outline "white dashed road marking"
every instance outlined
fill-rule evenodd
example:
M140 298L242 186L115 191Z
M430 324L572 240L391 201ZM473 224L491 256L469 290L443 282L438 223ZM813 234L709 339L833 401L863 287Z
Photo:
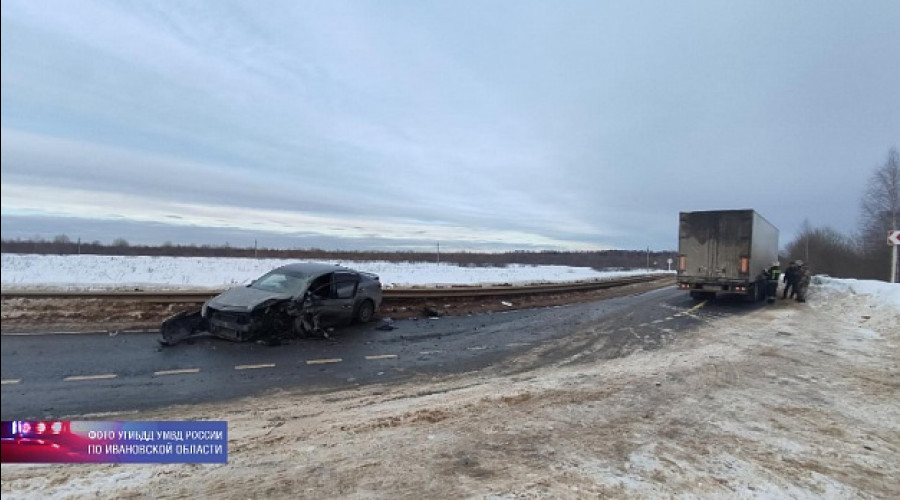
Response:
M155 371L153 375L156 376L172 375L181 374L186 374L197 373L201 370L198 368L189 368L185 369L175 369L169 370Z
M259 369L266 368L274 368L276 365L273 363L269 364L265 364L241 365L235 365L234 368L236 370Z
M436 354L444 352L445 351L439 350L432 350L430 351L420 351L419 354L422 355L429 355Z
M2 385L10 385L17 384L21 382L21 379L3 379L2 381Z
M531 345L530 343L526 342L517 342L513 343L509 343L505 345L508 347L518 347Z
M324 359L307 360L306 365L317 365L322 364L339 363L343 361L342 358L328 358Z
M63 379L65 381L80 381L95 380L112 379L118 376L115 374L98 374L96 375L70 376Z
M395 359L399 356L395 354L385 354L383 355L373 355L365 356L365 359L370 360L391 359Z

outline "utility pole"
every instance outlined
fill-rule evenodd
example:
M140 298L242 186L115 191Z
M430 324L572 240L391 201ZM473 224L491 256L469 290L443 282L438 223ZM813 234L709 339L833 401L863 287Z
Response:
M440 264L440 244L441 243L437 242L437 263Z
M646 266L648 273L650 270L650 248L648 245L646 253Z
M900 231L896 230L892 230L888 232L888 244L892 246L891 272L890 283L897 283L898 265L898 247L900 247Z
M801 228L801 232L805 249L805 255L804 259L808 266L810 261L810 242L812 231L811 225L807 217L802 223Z
M892 255L892 262L891 283L897 283L898 257L898 246L893 244Z
M255 238L254 243L254 258L257 259L258 259L258 242Z

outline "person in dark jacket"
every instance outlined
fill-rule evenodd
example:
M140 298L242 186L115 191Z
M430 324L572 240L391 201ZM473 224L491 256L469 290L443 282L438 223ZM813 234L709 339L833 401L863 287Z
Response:
M796 261L792 261L784 272L784 282L785 284L782 295L782 299L793 298L796 296L797 290L797 283L799 267Z

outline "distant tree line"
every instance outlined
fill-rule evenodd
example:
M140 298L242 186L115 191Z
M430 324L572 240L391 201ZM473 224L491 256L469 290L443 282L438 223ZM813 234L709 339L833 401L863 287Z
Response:
M895 146L889 150L886 160L872 172L860 204L859 229L856 234L846 235L828 227L813 227L806 221L797 237L786 246L782 253L787 260L803 260L809 264L813 273L843 278L890 280L891 258L892 249L887 243L888 231L900 229L900 154ZM900 282L900 276L896 276L894 282Z
M66 235L59 235L50 240L37 238L26 240L0 240L0 252L11 253L72 255L78 254L201 257L269 258L307 260L370 261L406 262L439 262L467 266L496 266L508 264L576 266L603 269L617 268L628 269L639 268L668 269L668 259L675 259L676 252L672 251L615 250L595 251L518 251L494 253L466 252L448 252L378 251L340 251L317 249L277 249L269 248L199 245L181 245L168 242L161 245L132 245L122 238L116 239L110 244L104 244L98 241L86 242L72 239Z

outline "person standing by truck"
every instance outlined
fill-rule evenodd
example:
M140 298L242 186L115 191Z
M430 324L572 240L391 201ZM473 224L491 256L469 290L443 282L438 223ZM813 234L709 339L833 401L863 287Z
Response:
M797 262L798 267L796 281L796 301L801 303L806 302L806 296L811 277L811 274L807 265L803 261L799 260Z
M772 264L764 273L766 280L766 301L771 304L775 302L777 295L777 288L781 276L780 263L775 260Z
M782 299L795 298L797 291L797 283L799 267L796 260L791 262L784 273L784 282L785 284L782 295Z

